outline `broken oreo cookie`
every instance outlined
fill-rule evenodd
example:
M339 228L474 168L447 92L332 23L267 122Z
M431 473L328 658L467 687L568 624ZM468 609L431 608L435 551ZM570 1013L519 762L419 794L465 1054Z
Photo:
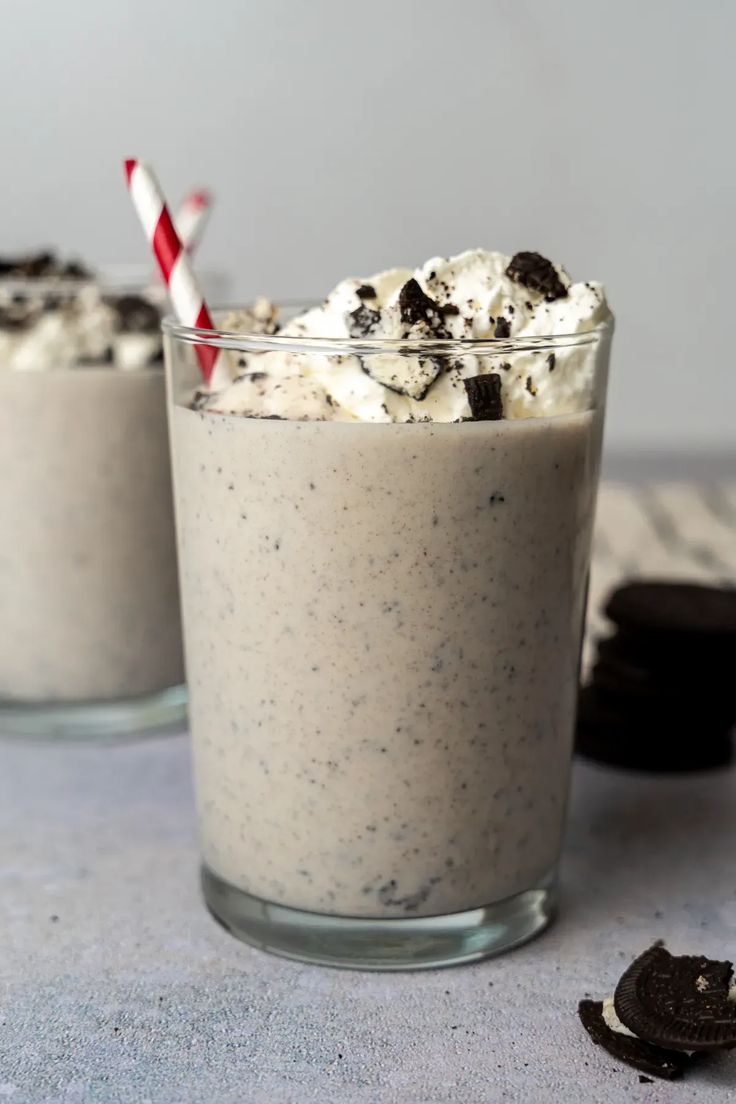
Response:
M549 301L567 297L568 292L566 287L561 280L553 264L547 259L538 253L530 251L524 251L514 254L506 270L506 275L512 280L544 295L545 299Z
M614 999L616 1014L624 1025L637 1036L662 1047L691 1051L722 1049L736 1046L736 1000L731 995L733 967L731 962L711 960L702 956L674 956L658 943L638 957L624 973L616 988Z
M641 1040L611 1029L606 1023L603 1017L603 1005L602 1001L581 1000L578 1007L578 1014L583 1025L594 1043L603 1047L608 1053L640 1071L661 1078L671 1080L680 1078L691 1063L689 1056L680 1052L663 1049Z
M602 1001L584 1000L579 1003L578 1014L586 1030L595 1043L602 1046L611 1054L644 1073L667 1079L679 1078L694 1063L697 1054L733 1048L736 1044L736 994L731 963L712 960L702 956L672 956L659 940L629 966L616 986L614 998Z
M466 378L462 381L466 391L473 421L487 420L500 420L504 418L501 377L497 372Z

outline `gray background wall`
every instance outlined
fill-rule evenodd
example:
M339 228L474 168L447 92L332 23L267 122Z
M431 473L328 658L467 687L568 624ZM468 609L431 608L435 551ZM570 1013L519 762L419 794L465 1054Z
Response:
M3 0L0 51L2 186L0 251L51 243L98 261L145 259L145 246L124 192L119 161L128 154L152 159L172 198L201 182L213 185L219 200L201 255L203 265L230 269L238 294L319 295L340 278L478 245L507 249L534 248L564 262L575 277L604 279L619 319L607 441L610 449L725 450L735 445L736 377L731 335L736 294L734 87L735 2L722 0L374 0L364 4L339 0L42 0L22 5Z

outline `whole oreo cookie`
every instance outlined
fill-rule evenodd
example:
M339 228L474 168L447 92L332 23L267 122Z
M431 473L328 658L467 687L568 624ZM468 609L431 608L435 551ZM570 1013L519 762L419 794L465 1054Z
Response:
M595 721L602 716L603 724L611 718L613 723L624 726L647 727L653 731L662 730L671 732L704 729L715 731L728 729L736 720L736 696L728 686L705 693L702 687L685 680L665 686L630 685L600 664L594 668L592 684L580 692L580 715Z
M671 733L661 730L655 734L645 727L629 728L609 727L581 719L577 725L575 750L578 756L596 763L627 770L665 774L714 770L728 766L733 760L733 747L730 734L726 732L715 734L709 733L706 740L699 740L697 730L692 729Z
M679 1050L698 1051L736 1047L736 1001L730 997L733 971L732 962L714 961L702 956L672 956L662 945L655 945L636 959L621 977L614 994L615 1011L622 1023L637 1036L657 1046Z
M697 584L657 581L631 582L617 589L608 600L605 612L614 623L629 632L712 638L720 640L736 640L736 587L714 587Z
M603 1005L601 1001L583 1000L578 1005L579 1018L594 1043L603 1047L608 1053L644 1073L668 1080L672 1080L680 1078L693 1061L689 1056L681 1052L664 1049L637 1038L612 1030L608 1026L603 1018Z
M614 679L630 688L639 687L666 689L677 687L698 694L720 690L729 691L733 683L733 671L736 666L736 650L729 647L670 647L663 641L659 647L651 647L628 635L619 633L598 643L598 666Z

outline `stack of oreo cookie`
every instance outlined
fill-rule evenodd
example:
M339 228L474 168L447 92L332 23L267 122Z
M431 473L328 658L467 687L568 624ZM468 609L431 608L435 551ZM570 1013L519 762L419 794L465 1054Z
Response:
M590 682L580 692L576 751L584 757L616 766L655 771L679 771L711 768L728 764L732 755L732 736L736 715L736 589L656 581L637 581L621 587L610 596L604 611L616 627L614 634L600 641Z
M625 972L616 986L614 996L603 1001L582 1000L577 1011L583 1025L593 1041L612 1055L643 1073L670 1080L681 1077L702 1054L736 1047L736 991L734 987L732 962L711 960L703 956L673 956L659 943L640 955Z

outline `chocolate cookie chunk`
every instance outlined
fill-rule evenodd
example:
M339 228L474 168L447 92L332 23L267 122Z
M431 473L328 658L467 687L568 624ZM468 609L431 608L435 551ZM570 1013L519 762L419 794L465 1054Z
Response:
M40 252L40 253L17 259L15 273L23 277L36 278L56 275L59 271L59 265L53 254L49 252Z
M544 295L545 299L549 301L567 297L568 292L566 286L562 282L552 262L535 252L525 251L517 253L513 256L506 270L506 274L510 279Z
M695 584L661 581L643 581L629 583L615 591L607 603L605 612L614 623L630 632L717 638L721 640L732 638L736 641L736 587L725 588Z
M467 394L473 420L499 420L504 418L501 377L497 372L463 379L463 383Z
M423 324L430 335L439 339L446 339L452 337L444 324L444 315L437 303L423 291L416 279L410 278L402 287L399 294L399 305L401 320L409 327Z
M360 338L369 336L375 333L379 326L381 321L381 315L380 311L371 309L362 302L360 306L349 314L349 334L351 338Z
M728 998L733 972L732 962L711 960L702 956L672 956L662 945L655 945L635 960L623 975L616 988L614 996L615 1010L622 1023L638 1036L658 1046L690 1051L712 1050L736 1046L736 1001Z
M116 314L116 329L121 333L158 333L161 323L161 316L157 307L143 296L132 294L111 297L108 301Z
M89 278L90 274L86 268L76 261L62 263L51 251L43 251L38 253L21 256L0 258L0 277L23 279L41 279L59 277L78 280Z
M580 1020L594 1043L601 1046L613 1056L644 1073L668 1080L679 1079L692 1062L688 1055L680 1052L664 1049L639 1039L611 1030L603 1019L603 1002L582 999L578 1007Z

